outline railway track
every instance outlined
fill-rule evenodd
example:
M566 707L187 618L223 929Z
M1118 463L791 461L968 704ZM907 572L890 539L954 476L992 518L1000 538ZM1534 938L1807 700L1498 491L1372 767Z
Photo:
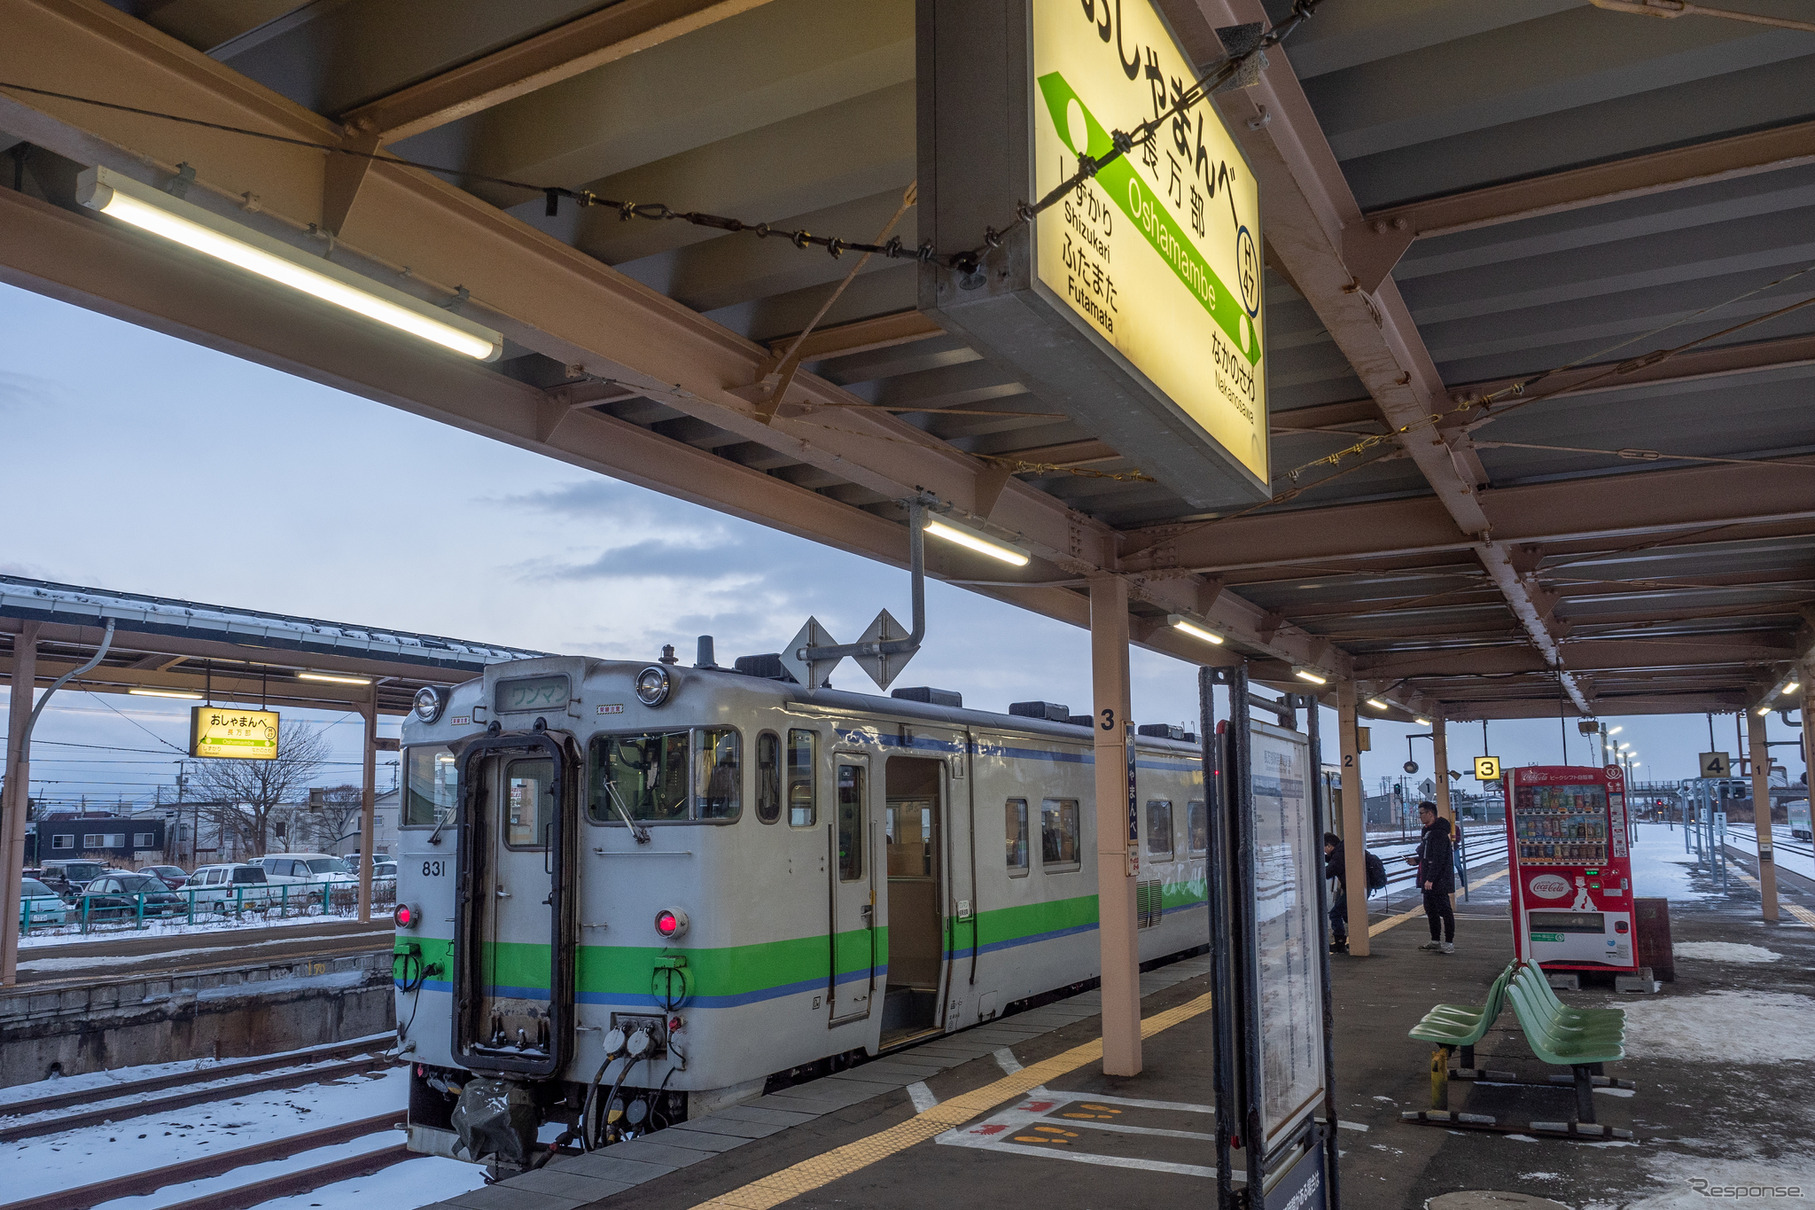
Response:
M40 1122L0 1126L0 1143L121 1117L190 1105L241 1093L265 1090L389 1065L379 1055L392 1038L387 1034L307 1048L278 1055L258 1056L219 1063L204 1069L194 1069L7 1103L0 1103L0 1119L22 1118L102 1100L112 1102L165 1089L293 1068L263 1081L244 1081L153 1100L101 1106L92 1114L64 1115L48 1124L52 1129L38 1129Z
M314 1149L342 1144L399 1127L402 1109L105 1180L0 1205L0 1210L84 1210L120 1198L149 1194L166 1187L220 1176L239 1168L280 1160ZM297 1194L339 1181L366 1175L417 1157L400 1143L283 1174L261 1176L251 1183L217 1191L168 1206L160 1210L243 1210L274 1198Z

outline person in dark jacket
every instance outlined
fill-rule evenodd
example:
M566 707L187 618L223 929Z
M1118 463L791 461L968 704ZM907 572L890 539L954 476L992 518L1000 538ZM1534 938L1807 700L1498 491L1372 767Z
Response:
M1325 878L1336 880L1336 890L1329 912L1331 931L1330 953L1348 953L1348 915L1345 855L1342 839L1333 832L1326 832L1324 836Z
M1450 824L1438 812L1434 803L1427 801L1419 805L1422 831L1416 854L1406 862L1418 867L1417 879L1424 898L1424 907L1430 925L1431 939L1419 949L1450 954L1454 952L1455 921L1451 896L1454 890L1454 860Z

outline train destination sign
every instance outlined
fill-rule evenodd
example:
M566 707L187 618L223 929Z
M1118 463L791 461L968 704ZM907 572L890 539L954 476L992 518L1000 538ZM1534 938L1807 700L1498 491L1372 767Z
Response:
M279 751L279 712L207 706L192 707L190 755L196 757L261 760L275 759Z
M1024 224L1013 217L1066 184L1085 154L1100 160L1115 148L1116 136L1164 114L1201 75L1151 0L919 0L919 236L942 252L982 247L979 264L922 263L919 307L1028 387L1040 402L1062 409L1144 472L1196 507L1215 508L1267 498L1270 478L1259 184L1212 101L1202 100L1163 120L1151 138L1114 157Z

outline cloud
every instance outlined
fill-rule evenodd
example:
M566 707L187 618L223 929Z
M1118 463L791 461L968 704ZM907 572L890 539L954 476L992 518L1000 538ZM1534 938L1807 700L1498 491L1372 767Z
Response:
M651 494L633 486L602 476L593 476L533 492L494 498L493 503L571 517L593 518L618 515L627 510L638 516L647 514Z
M67 394L64 386L50 379L11 371L0 370L0 412L23 412L27 410L40 410L56 404Z

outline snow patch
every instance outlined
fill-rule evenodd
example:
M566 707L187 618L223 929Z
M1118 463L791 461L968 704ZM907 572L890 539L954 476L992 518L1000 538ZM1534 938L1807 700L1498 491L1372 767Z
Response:
M1728 1064L1768 1064L1815 1061L1815 999L1798 994L1745 991L1719 991L1700 995L1624 1003L1627 1053L1634 1058L1657 1058Z
M1782 960L1783 955L1763 947L1751 944L1724 942L1678 942L1673 947L1675 957L1748 964L1767 964Z

